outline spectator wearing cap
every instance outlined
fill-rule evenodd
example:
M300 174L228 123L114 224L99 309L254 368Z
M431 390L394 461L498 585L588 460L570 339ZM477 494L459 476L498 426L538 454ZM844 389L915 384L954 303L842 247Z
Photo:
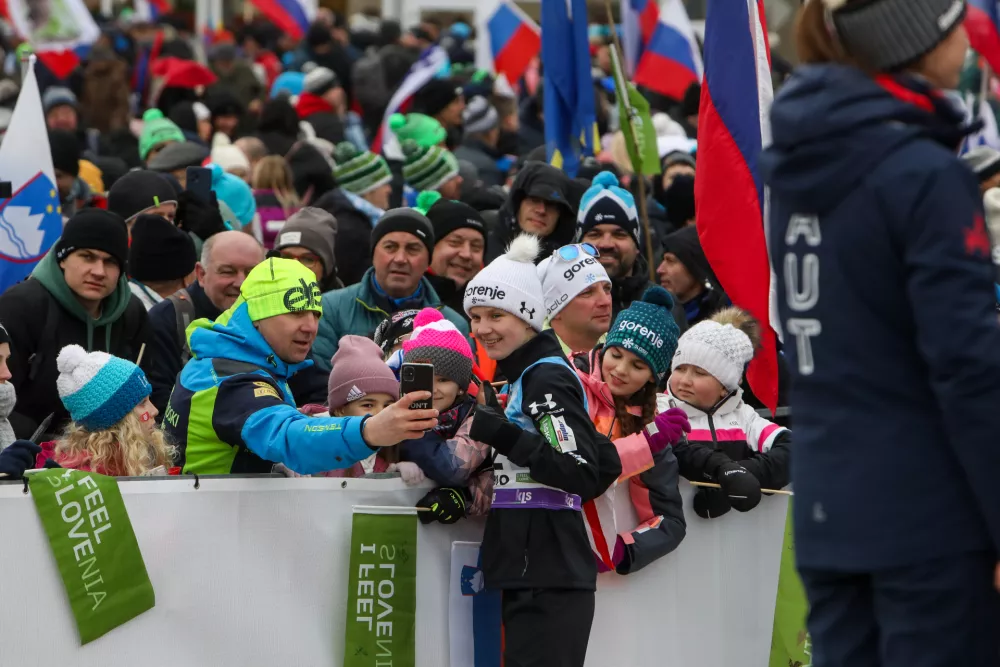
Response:
M546 312L546 326L554 331L564 353L570 357L577 352L588 353L604 340L612 321L612 281L604 267L597 257L593 247L585 244L574 244L562 247L538 264L537 272L542 284L542 290Z
M461 198L462 178L459 173L459 165L454 155L449 150L436 146L428 148L420 146L412 141L404 141L402 147L405 158L403 166L403 177L406 184L411 190L409 197L410 203L415 203L416 195L423 191L435 191L440 193L443 198L456 200Z
M74 133L78 131L79 119L79 104L76 96L70 89L58 86L52 86L47 89L42 97L42 104L48 130L63 130Z
M142 346L148 342L150 333L145 308L129 289L125 268L128 256L128 234L123 220L113 212L97 209L86 209L73 216L65 226L61 237L35 268L28 279L10 288L0 296L0 318L9 333L11 346L18 352L8 361L18 399L11 421L19 438L28 438L48 414L55 413L49 432L58 432L67 422L68 414L60 402L56 387L58 351L67 345L77 344L89 351L101 351L135 361ZM148 349L141 360L144 368L151 362Z
M509 169L509 160L498 149L500 134L499 116L496 108L483 97L472 97L463 114L465 135L461 145L455 151L455 158L469 162L476 167L481 185L486 187L504 185Z
M663 241L663 258L657 269L657 275L661 286L673 294L676 301L683 305L687 322L690 327L710 317L730 305L729 299L723 292L703 252L695 227L685 227L669 235Z
M172 121L164 117L163 112L154 108L146 111L143 115L143 127L139 140L139 155L141 160L147 162L155 157L157 153L171 143L177 143L186 141L183 131Z
M212 163L219 165L225 172L233 175L249 183L251 174L251 165L247 156L240 148L229 142L229 138L218 132L213 141L210 157Z
M65 219L73 216L78 209L84 207L90 199L91 193L89 188L83 180L79 178L81 153L78 138L74 133L66 130L50 130L48 134L50 151L63 215Z
M978 179L981 193L985 193L992 188L1000 187L1000 151L987 146L981 146L971 150L962 157L963 162L971 169Z
M173 105L169 111L168 118L178 125L184 134L187 141L207 145L211 142L213 132L211 112L205 104L199 101L182 101Z
M181 143L176 143L168 145L146 164L149 171L165 174L169 174L176 179L182 188L186 188L186 176L187 168L201 166L210 154L209 150L204 146L198 143L188 141Z
M205 98L205 103L211 114L211 120L213 132L213 146L217 135L222 134L231 141L237 136L237 131L243 116L247 108L246 104L238 94L229 87L219 87L217 83Z
M239 112L237 116L241 115L244 109L250 109L259 104L266 91L265 87L254 73L247 59L240 56L234 43L222 42L214 45L209 49L208 58L210 67L219 80L208 89L207 100L222 99L219 92L235 98ZM210 102L208 107L213 113L213 119L224 114L218 114Z
M576 214L578 195L574 198L572 181L564 172L543 162L537 161L527 161L517 175L512 185L507 200L498 211L498 221L491 233L488 246L487 263L499 256L514 238L523 232L539 237L542 245L539 261L560 247L572 242L576 232Z
M326 371L331 369L330 360L337 349L340 338L345 335L370 335L383 319L401 310L429 307L440 308L447 319L466 335L469 331L468 323L457 312L443 305L438 294L424 275L429 267L434 247L434 235L431 223L426 216L414 209L401 208L387 211L371 233L372 265L357 284L323 294L323 312L312 356L318 367Z
M244 180L232 174L225 172L221 166L216 164L209 164L212 174L212 182L211 189L216 195L223 220L228 229L242 229L253 223L256 215L256 202L251 188Z
M301 50L295 54L287 69L305 71L307 63L313 63L320 67L324 67L334 72L347 94L348 102L346 106L350 107L350 102L352 86L351 71L353 60L344 45L334 39L331 28L318 19L309 27Z
M338 237L338 221L326 211L315 207L304 207L290 217L276 236L273 250L267 255L297 260L315 273L317 281L324 292L344 287L338 279L334 247Z
M465 98L460 84L453 79L444 79L434 78L423 86L413 97L413 111L425 114L432 117L442 125L447 133L447 145L450 150L456 148L461 142L463 130L463 113L466 106Z
M687 151L670 151L661 161L662 173L660 178L654 179L653 198L657 204L665 210L666 227L662 232L669 233L695 223L695 205L694 192L696 159Z
M117 180L110 190L108 196L108 209L121 217L126 223L130 232L137 217L141 214L157 215L173 222L176 215L178 196L176 191L169 181L161 174L152 171L134 170Z
M428 148L436 146L446 148L447 132L440 122L430 116L420 113L412 113L404 114L396 113L391 116L389 124L391 129L401 143L411 139L420 146Z
M142 214L137 217L129 247L128 263L130 276L129 285L132 292L143 304L148 311L155 305L181 289L187 288L195 279L196 252L194 243L189 235L161 216Z
M326 67L316 67L308 72L305 76L302 93L300 94L295 107L300 120L310 124L318 137L327 140L335 145L345 140L343 117L346 112L346 97L345 92L335 73Z
M367 151L360 151L350 142L343 142L335 148L335 177L339 187L325 194L316 201L314 205L327 211L337 219L336 263L339 277L346 286L358 283L371 265L371 237L373 229L389 206L393 176L387 161L380 155Z
M463 298L466 284L476 276L483 267L486 244L486 229L482 214L465 203L443 199L438 193L424 192L418 197L417 208L425 210L434 232L435 243L431 264L426 273L426 278L437 292L443 303L464 316Z

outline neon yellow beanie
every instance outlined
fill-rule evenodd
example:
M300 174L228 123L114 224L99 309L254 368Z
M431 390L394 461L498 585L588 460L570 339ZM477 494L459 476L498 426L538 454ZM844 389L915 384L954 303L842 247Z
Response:
M296 260L270 257L250 271L240 290L242 299L247 303L250 319L255 322L264 319L284 314L310 310L322 314L321 300L322 294L315 273Z

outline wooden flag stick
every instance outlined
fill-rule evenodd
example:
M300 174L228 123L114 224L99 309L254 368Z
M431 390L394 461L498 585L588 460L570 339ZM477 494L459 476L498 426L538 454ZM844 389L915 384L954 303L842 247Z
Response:
M773 494L790 496L794 496L793 491L768 489L761 489L761 492L765 494ZM689 482L692 486L701 487L721 489L720 484L712 483L691 481Z

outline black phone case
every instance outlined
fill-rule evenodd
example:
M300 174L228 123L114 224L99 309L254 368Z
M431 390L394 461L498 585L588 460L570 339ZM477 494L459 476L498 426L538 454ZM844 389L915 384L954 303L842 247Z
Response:
M400 396L417 391L424 391L433 392L434 373L432 365L426 364L402 364L400 371ZM431 409L433 406L433 397L423 401L415 401L410 407L410 409ZM406 379L406 369L413 369L414 375L412 379Z

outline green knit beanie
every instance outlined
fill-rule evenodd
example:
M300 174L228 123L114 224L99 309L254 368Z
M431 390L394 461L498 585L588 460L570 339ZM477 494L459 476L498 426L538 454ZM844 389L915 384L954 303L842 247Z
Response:
M405 115L396 113L390 117L389 126L398 139L402 143L408 140L412 140L422 147L430 147L438 145L446 139L447 133L441 124L433 118L424 114L414 113Z
M428 147L422 147L411 140L403 143L402 147L405 158L403 169L403 177L407 184L416 191L435 190L459 174L458 162L451 152L438 146Z
M344 141L336 146L334 154L335 167L334 174L338 185L348 191L360 196L392 181L392 174L386 161L383 157L369 151L359 151L352 143Z
M158 109L154 108L146 111L143 115L144 126L139 139L139 148L140 158L144 160L152 149L162 144L170 142L185 142L185 137L182 130L172 121L164 117L163 112Z

